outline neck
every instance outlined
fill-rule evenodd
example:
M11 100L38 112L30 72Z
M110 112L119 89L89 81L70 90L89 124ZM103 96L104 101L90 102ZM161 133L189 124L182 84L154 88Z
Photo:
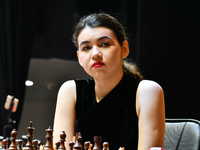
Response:
M100 80L94 79L95 81L95 91L96 101L99 102L110 92L114 89L115 86L119 83L122 78L124 73L123 72L121 73L116 75L111 78Z

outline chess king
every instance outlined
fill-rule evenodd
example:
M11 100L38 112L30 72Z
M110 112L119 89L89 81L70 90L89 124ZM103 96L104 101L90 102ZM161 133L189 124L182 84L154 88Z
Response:
M63 129L66 133L66 143L69 143L76 132L81 132L82 136L82 142L89 141L93 141L93 136L102 136L102 142L108 141L110 150L115 150L122 146L127 150L146 150L152 147L163 147L165 128L165 116L164 95L162 87L154 81L143 79L136 66L136 65L127 59L129 52L129 48L128 39L122 26L116 18L104 13L94 13L80 19L75 28L73 36L73 41L77 49L77 55L79 63L83 68L91 77L91 79L85 80L80 80L78 79L66 81L61 87L58 93L55 116L54 123L54 143L59 140L59 134ZM70 149L67 145L66 149Z

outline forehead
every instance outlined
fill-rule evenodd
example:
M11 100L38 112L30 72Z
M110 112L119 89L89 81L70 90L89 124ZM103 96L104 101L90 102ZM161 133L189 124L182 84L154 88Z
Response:
M104 27L96 27L92 28L88 26L86 26L80 33L78 37L78 43L80 43L82 41L88 41L97 39L103 36L108 36L114 39L115 38L116 40L116 37L114 33L111 29Z

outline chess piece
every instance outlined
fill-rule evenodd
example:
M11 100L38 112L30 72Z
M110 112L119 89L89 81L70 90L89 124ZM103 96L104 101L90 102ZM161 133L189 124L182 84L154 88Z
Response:
M75 141L71 141L70 140L69 145L70 150L73 150L74 142Z
M17 146L18 144L17 148L18 150L22 150L23 140L22 139L18 139L17 142Z
M10 146L8 150L17 150L16 140L17 134L17 133L16 129L13 129L12 133L11 131L11 142Z
M103 145L103 150L109 150L109 143L108 142L104 142Z
M58 149L60 145L60 141L58 141L54 144L56 145L56 150L58 150Z
M60 145L58 149L59 150L66 150L64 142L65 142L65 140L66 136L65 131L62 131L60 135Z
M7 150L8 142L7 138L6 140L5 138L2 142L2 150Z
M47 132L46 137L47 140L45 146L44 145L44 150L53 150L52 137L53 139L53 129L51 129L50 125L49 128L45 131Z
M88 141L87 140L84 144L84 148L85 150L89 150L90 146L90 142Z
M121 147L117 150L125 150L125 148L123 147Z
M38 140L33 140L32 142L33 146L33 150L38 150Z
M74 147L73 145L73 150L82 150L82 143L81 145L82 137L80 132L78 133L76 133L75 142Z
M94 145L93 150L101 150L101 144L100 144L102 139L101 136L94 136Z
M32 142L33 134L34 131L36 129L32 127L32 121L30 121L30 124L28 128L27 126L27 139L28 139L26 144L24 148L24 150L33 150Z

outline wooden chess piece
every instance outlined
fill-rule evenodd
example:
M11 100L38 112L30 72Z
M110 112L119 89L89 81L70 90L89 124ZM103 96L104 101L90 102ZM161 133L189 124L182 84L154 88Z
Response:
M93 150L101 150L101 144L100 144L102 139L101 136L94 136L94 145Z
M38 140L33 140L32 142L33 146L33 150L38 150Z
M73 150L73 147L75 142L74 141L70 141L69 144L69 146L70 150Z
M58 149L60 145L60 141L58 141L54 144L56 145L56 150L58 150Z
M104 142L103 145L103 150L109 150L109 143L108 142Z
M66 136L65 131L62 131L60 135L60 145L58 149L59 150L66 150L65 146L65 142L64 144Z
M2 150L7 150L8 144L8 140L6 139L5 138L2 142Z
M89 150L90 146L90 142L88 141L87 140L84 144L84 148L85 150Z
M22 150L23 140L22 139L18 139L17 142L17 146L18 144L17 148L18 150Z
M53 139L53 129L51 129L50 125L48 129L46 129L47 135L46 133L46 138L47 140L43 150L53 150L52 137Z
M82 137L80 132L78 133L76 133L75 142L74 147L73 145L73 150L82 150L82 143L81 145Z
M17 134L17 133L16 129L13 129L12 133L11 131L11 142L10 146L8 150L17 150L16 140Z
M28 139L26 145L25 144L24 150L33 150L32 142L33 134L34 131L36 129L32 127L32 121L30 121L30 124L28 128L27 126L27 137Z

